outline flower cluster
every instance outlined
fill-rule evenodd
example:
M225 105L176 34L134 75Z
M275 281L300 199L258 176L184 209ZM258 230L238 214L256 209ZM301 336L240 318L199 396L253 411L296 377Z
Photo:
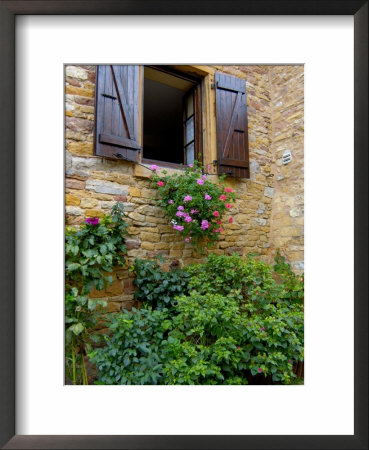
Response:
M173 229L181 233L185 242L191 242L195 247L199 247L205 243L209 245L216 241L220 233L224 231L222 227L222 216L230 210L232 206L230 202L235 202L236 196L232 189L224 186L224 178L220 177L219 183L210 182L208 175L204 174L201 165L196 162L183 172L170 175L164 170L160 172L158 166L154 165L150 167L152 173L150 177L151 185L159 190L159 205L164 208L171 221ZM229 223L233 223L233 217L228 218Z

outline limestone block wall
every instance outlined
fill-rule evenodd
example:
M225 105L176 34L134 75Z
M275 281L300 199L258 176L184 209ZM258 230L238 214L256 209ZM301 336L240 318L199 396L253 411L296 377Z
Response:
M227 179L227 184L237 192L238 200L231 212L234 222L229 224L226 216L224 223L225 230L212 253L229 254L236 251L243 255L253 251L268 261L279 244L287 251L293 262L300 260L303 238L297 232L302 230L299 198L295 195L290 198L290 191L302 186L298 177L304 161L296 162L303 155L299 144L303 138L302 125L295 122L303 117L303 101L298 100L298 96L285 89L283 85L291 86L303 94L302 68L293 66L285 72L274 66L213 66L218 70L244 78L247 86L251 179ZM156 206L155 198L157 191L150 189L149 177L150 171L136 164L123 161L113 161L94 156L93 142L94 124L95 66L83 65L65 66L65 134L66 162L65 201L66 224L79 226L88 217L100 217L109 212L116 200L124 203L129 235L127 266L114 274L114 283L103 293L92 292L92 296L105 297L109 300L109 311L117 311L122 307L132 307L134 288L128 270L135 258L151 258L160 252L169 263L184 265L201 260L173 229L163 211ZM287 175L278 162L278 156L285 145L293 146L295 170L294 176ZM290 237L289 230L280 232L289 216L292 221L290 227L298 226ZM278 84L273 89L273 81ZM289 102L298 102L289 106Z
M271 226L270 233L272 252L279 248L291 263L293 269L300 274L304 269L304 86L303 82L304 72L303 66L271 66L270 73L272 123L271 148L273 157L272 168L274 175L274 185L275 193L272 204ZM292 159L290 163L283 165L282 156L286 150L290 150L292 154Z

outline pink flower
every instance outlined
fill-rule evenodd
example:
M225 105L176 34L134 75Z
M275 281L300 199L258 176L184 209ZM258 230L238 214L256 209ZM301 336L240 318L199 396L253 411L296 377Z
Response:
M218 233L222 232L223 231L224 231L222 227L217 228L219 229L214 229L213 232Z
M95 217L91 218L87 218L85 222L90 225L94 226L98 225L99 221L99 218Z
M202 174L202 179L205 180L207 179L207 175L205 173L203 176Z
M226 204L225 205L226 208L231 208L232 206L232 205L228 203Z
M150 166L150 170L155 171L158 169L158 166L154 164Z
M292 362L292 360L287 361L291 364Z
M189 164L189 167L192 168L193 168L193 164Z
M240 346L238 346L237 349L240 349Z
M264 325L261 329L261 331L264 331L265 329Z
M189 195L187 195L185 196L183 201L185 202L192 201L192 197Z
M202 179L197 179L197 184L202 185L204 184L204 180Z
M219 225L221 225L222 221L221 223L221 220L218 220L217 223Z
M261 372L262 372L262 368L259 368L258 371Z
M192 222L192 218L190 216L186 216L184 220L186 221L184 222Z
M204 200L210 200L213 198L211 196L206 193L204 198L206 199Z
M174 229L179 231L183 231L184 227L180 225L174 225L173 227Z
M182 206L178 206L177 210L182 211L184 210L184 207Z
M209 224L207 220L202 220L201 224L201 228L204 230L208 228L209 228Z
M233 223L233 219L231 216L229 219L229 223Z
M233 191L231 188L225 188L225 192L230 193Z
M177 217L181 217L185 216L185 213L181 211L177 211L176 215Z
M210 165L207 165L207 170L209 173L210 169Z
M191 239L192 238L188 237L184 239L186 243L187 241L187 243L190 242Z
M225 200L227 199L227 196L223 194L221 195L220 195L219 199L224 201Z
M217 210L213 212L213 214L215 217L219 217L219 213Z
M159 181L158 180L157 185L160 187L164 186L164 182L163 181Z
M190 212L192 213L190 214L196 214L197 212L197 210L196 209L192 209Z
M168 204L173 204L174 202L171 198L168 202Z

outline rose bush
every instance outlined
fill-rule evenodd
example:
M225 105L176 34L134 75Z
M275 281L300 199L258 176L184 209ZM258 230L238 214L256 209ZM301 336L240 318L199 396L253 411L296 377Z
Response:
M170 219L174 230L180 232L186 242L190 242L194 247L201 248L203 244L210 246L218 239L218 235L223 231L222 224L222 218L225 212L230 211L232 206L230 202L235 202L236 196L232 189L224 186L224 177L220 177L218 184L211 182L208 175L204 174L201 165L196 161L183 172L169 175L166 170L159 171L158 166L153 165L149 168L152 170L151 185L158 190L159 194L158 204L163 208ZM231 216L229 222L233 221Z

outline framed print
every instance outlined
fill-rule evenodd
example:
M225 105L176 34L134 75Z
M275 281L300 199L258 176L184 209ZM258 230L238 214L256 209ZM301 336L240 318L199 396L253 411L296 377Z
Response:
M155 2L125 2L4 1L0 3L2 65L0 85L3 107L1 111L2 198L7 208L3 215L1 239L2 257L1 348L1 445L5 448L339 448L367 448L367 239L367 55L368 5L363 1L321 2L313 7L309 2L299 2L298 8L289 2L245 2L171 2L159 0ZM87 89L79 80L93 78L87 66L110 64L150 64L149 79L158 75L158 64L201 64L303 64L305 73L306 127L305 145L307 217L306 240L306 373L304 386L64 386L62 357L63 313L63 250L60 238L63 234L64 120L64 70L68 67L68 83L76 89ZM167 72L167 76L184 81L179 72ZM205 35L206 52L197 44ZM192 78L184 80L196 89L197 81ZM191 142L188 123L185 145ZM85 162L75 159L80 171ZM77 75L74 66L85 65ZM283 157L294 157L294 149ZM16 162L17 190L14 180Z

